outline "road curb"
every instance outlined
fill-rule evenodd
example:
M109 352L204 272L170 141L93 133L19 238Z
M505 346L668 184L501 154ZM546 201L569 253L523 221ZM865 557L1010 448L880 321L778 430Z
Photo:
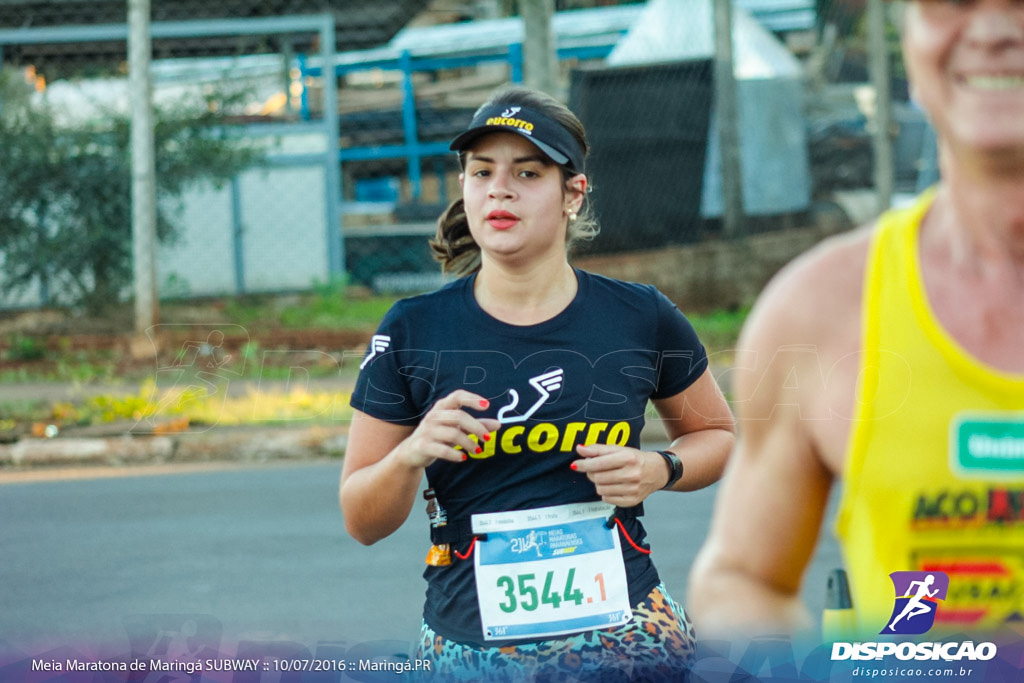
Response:
M278 428L214 428L181 432L171 435L133 435L129 433L114 436L86 437L24 438L12 444L0 444L0 467L25 468L72 465L111 465L212 462L219 461L258 462L276 460L302 460L343 455L347 442L347 426L314 426L305 428L286 427Z

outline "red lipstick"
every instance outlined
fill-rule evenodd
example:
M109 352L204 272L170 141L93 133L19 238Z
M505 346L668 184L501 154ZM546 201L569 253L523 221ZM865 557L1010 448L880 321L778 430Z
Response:
M495 230L505 230L514 226L520 219L514 214L505 210L494 210L487 215L487 221Z

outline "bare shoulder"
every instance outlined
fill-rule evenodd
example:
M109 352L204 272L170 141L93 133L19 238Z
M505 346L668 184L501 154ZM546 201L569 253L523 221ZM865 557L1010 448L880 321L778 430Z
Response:
M762 292L752 312L741 341L741 346L810 344L827 345L848 340L852 325L859 329L861 302L865 267L874 226L870 224L827 239L796 258L776 274Z
M749 453L789 452L792 466L802 462L809 468L823 467L834 475L842 471L849 421L832 418L853 414L861 344L861 315L865 269L873 228L865 227L824 241L787 265L765 288L741 333L732 384L736 415L743 425Z
M870 228L863 228L826 240L791 262L766 287L745 324L733 367L728 372L732 402L740 427L740 438L723 480L708 540L694 565L692 590L688 593L695 622L705 633L749 628L754 634L784 632L808 621L798 597L803 572L814 552L832 484L839 473L848 421L828 418L850 405L857 372L829 375L844 347L859 347L859 315L864 269L870 242ZM841 364L841 371L856 366Z

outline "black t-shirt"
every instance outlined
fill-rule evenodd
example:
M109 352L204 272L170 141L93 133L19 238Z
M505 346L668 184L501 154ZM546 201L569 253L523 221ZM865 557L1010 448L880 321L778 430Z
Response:
M639 447L648 399L674 396L688 387L707 369L707 355L691 325L671 301L652 286L623 282L577 270L578 293L568 307L554 318L535 325L519 326L503 323L481 310L473 294L474 276L462 278L434 292L398 301L385 316L363 361L350 405L374 418L414 426L435 402L457 389L466 389L490 399L489 409L472 414L503 420L500 429L463 463L437 461L426 469L426 476L450 524L477 513L538 508L600 499L591 481L570 468L577 444L608 443ZM424 618L435 631L453 641L483 643L472 559L460 560L452 556L452 565L425 569L428 584ZM650 558L624 542L622 546L633 605L641 601L660 580ZM642 545L646 533L637 517L624 515L624 525L634 541ZM470 538L466 538L452 549L466 552Z

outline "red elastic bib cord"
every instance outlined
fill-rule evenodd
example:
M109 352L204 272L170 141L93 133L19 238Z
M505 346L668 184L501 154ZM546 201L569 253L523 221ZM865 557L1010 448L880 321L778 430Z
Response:
M474 536L465 554L461 554L456 549L454 552L455 556L459 559L464 560L468 559L472 554L477 540L477 536Z
M631 537L625 528L622 522L617 518L613 518L616 523L623 538L638 552L649 555L652 551L640 547ZM474 536L467 550L464 554L454 550L455 556L461 560L466 560L471 557L478 537Z
M652 551L641 548L638 544L636 544L626 530L622 522L616 517L614 519L622 535L633 548L640 553L649 555Z

